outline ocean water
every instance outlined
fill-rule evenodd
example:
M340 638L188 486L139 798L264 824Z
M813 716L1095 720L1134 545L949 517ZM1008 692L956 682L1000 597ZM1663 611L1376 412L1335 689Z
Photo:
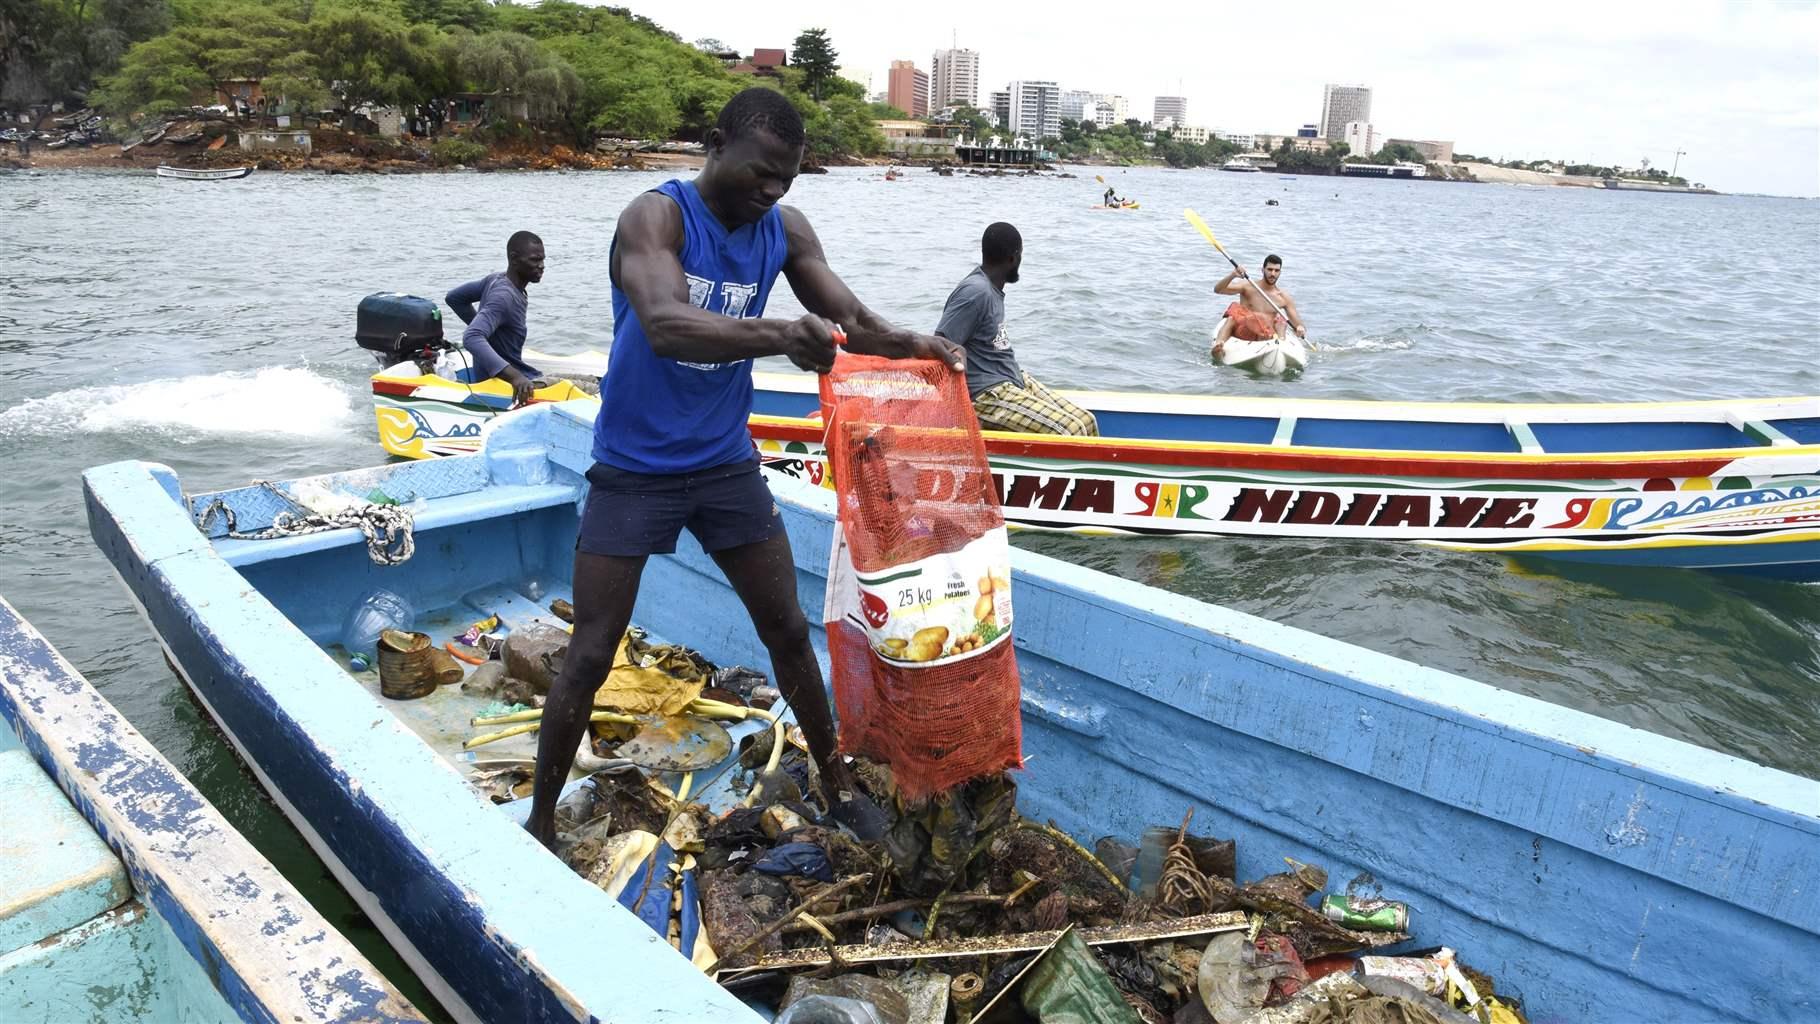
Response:
M1014 223L1026 240L1022 280L1007 291L1008 329L1025 368L1055 387L1361 399L1561 401L1696 399L1820 393L1820 202L1787 199L1685 196L1147 169L1101 171L1142 210L1100 211L1093 168L1073 179L940 177L920 170L887 184L873 168L802 177L788 199L810 215L832 265L870 307L898 323L932 330L948 290L977 263L979 233L993 220ZM422 1002L422 991L268 801L182 687L89 539L77 479L82 468L129 457L168 463L191 491L380 462L366 390L372 360L351 342L357 300L382 289L432 296L503 265L504 238L523 227L544 237L549 271L530 296L531 344L554 352L607 347L612 324L606 261L617 211L665 176L647 173L334 177L264 174L231 183L166 182L137 173L0 174L0 433L0 589L364 951ZM1820 779L1820 588L1673 571L1513 568L1498 559L1375 542L1113 539L1042 535L1019 544L1195 598L1217 602L1805 776ZM1320 352L1299 380L1257 379L1207 363L1207 334L1226 300L1211 291L1228 267L1179 214L1193 206L1252 269L1273 252ZM781 282L770 315L801 313Z

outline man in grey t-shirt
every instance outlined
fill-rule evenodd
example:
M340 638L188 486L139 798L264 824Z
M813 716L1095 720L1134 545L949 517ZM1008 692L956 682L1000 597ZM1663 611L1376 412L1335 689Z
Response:
M980 264L954 288L947 300L935 335L964 346L966 353L966 378L981 429L1013 432L1098 436L1095 416L1049 389L1020 369L1004 325L1004 285L1018 281L1022 252L1021 234L1009 223L997 222L988 226L982 238Z

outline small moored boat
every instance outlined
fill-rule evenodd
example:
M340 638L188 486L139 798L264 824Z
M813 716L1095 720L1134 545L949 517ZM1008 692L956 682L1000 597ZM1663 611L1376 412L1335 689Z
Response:
M249 176L255 169L251 166L245 166L226 168L201 169L176 167L167 165L159 165L156 169L156 177L186 180L211 181L239 179Z
M425 1019L12 607L0 598L0 788L5 794L7 841L0 862L0 1021L281 1021L302 1024L381 1024Z
M1304 632L1016 549L1013 554L1026 769L1018 774L1019 808L1084 840L1181 820L1185 803L1210 833L1236 838L1240 878L1281 870L1280 851L1323 864L1334 879L1367 879L1409 906L1414 946L1446 940L1525 1004L1532 1020L1808 1021L1820 1014L1820 995L1805 981L1820 953L1820 889L1798 880L1820 877L1820 784ZM439 641L480 613L496 614L508 631L532 623L552 598L572 599L571 564L595 406L575 402L533 408L495 423L479 453L190 495L166 467L130 461L90 470L83 479L91 530L180 672L286 814L446 1006L461 1020L745 1021L757 1018L605 893L548 854L460 775L454 756L479 699L451 687L409 704L382 700L335 646L342 617L378 585L420 610L415 625ZM738 598L692 539L647 562L637 619L654 636L686 643L721 665L767 663ZM387 569L374 564L362 531L348 528L239 540L227 532L261 532L312 494L358 501L376 489L415 503L416 557ZM773 479L774 497L793 540L802 603L819 608L825 590L834 496L806 480Z

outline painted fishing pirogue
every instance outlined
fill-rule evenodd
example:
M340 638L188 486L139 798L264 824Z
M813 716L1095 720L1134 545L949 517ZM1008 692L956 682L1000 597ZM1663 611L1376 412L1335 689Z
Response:
M1013 526L1096 534L1210 535L1405 540L1452 549L1613 564L1714 569L1801 581L1820 580L1820 397L1626 404L1461 404L1268 399L1098 392L1063 392L1098 417L1102 437L1084 439L986 431L987 449L1006 518ZM495 381L471 386L421 372L404 362L373 375L372 384L381 441L391 454L415 458L477 451L485 424L510 406L509 388ZM762 460L773 471L827 485L815 381L807 375L756 373L752 433ZM550 373L599 374L607 361L598 351L562 358L527 352L527 358ZM580 394L565 382L538 394L556 401ZM939 488L942 474L931 466L922 485Z

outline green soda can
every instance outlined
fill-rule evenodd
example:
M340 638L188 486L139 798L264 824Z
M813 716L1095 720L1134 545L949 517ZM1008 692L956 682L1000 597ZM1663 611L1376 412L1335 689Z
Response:
M1407 930L1409 908L1403 903L1383 900L1355 899L1338 893L1325 896L1321 904L1321 912L1329 920L1354 930L1397 932Z

